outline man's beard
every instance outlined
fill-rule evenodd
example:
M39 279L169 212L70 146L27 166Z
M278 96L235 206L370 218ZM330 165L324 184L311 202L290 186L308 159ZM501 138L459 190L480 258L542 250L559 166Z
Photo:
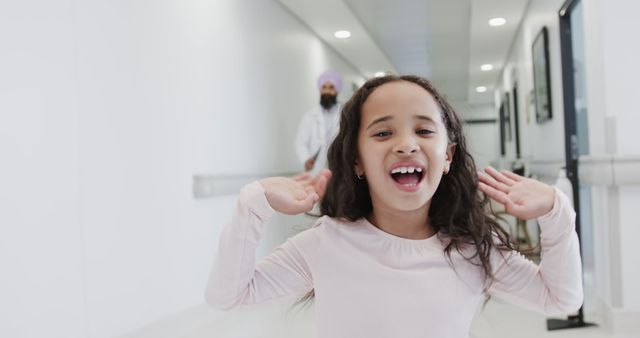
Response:
M337 95L327 94L321 94L320 101L320 105L326 110L328 110L332 108L337 102Z

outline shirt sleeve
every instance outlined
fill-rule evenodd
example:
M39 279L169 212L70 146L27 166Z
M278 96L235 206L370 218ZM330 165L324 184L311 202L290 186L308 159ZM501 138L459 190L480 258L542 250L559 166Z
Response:
M495 279L489 288L489 294L526 308L552 315L568 314L577 311L583 303L582 272L579 243L575 227L575 213L567 197L558 189L554 187L555 191L554 206L550 212L538 218L541 230L541 261L538 266L517 252L495 253L492 258L495 263L494 273Z
M303 257L292 241L288 240L268 256L256 264L255 254L261 237L262 226L275 212L269 205L261 185L256 181L244 187L241 191L239 200L231 220L224 228L220 236L219 245L205 290L205 298L208 304L216 308L226 310L242 304L253 304L290 295L302 295L313 288L310 271Z

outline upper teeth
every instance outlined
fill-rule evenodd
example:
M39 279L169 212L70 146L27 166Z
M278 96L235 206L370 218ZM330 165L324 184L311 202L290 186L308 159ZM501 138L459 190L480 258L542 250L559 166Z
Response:
M394 168L391 172L392 174L399 173L403 173L401 174L408 173L414 173L414 171L419 173L422 172L422 168L410 166L408 167L398 167Z

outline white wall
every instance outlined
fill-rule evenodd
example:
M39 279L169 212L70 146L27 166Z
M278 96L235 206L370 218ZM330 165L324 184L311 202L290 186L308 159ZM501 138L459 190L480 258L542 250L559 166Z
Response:
M636 127L640 122L635 90L640 73L640 69L634 56L640 54L640 46L634 42L634 34L640 30L637 16L640 11L640 2L617 0L583 0L585 16L585 40L590 143L593 156L608 154L639 156L640 152ZM596 229L605 242L598 245L596 255L600 261L598 281L600 282L598 292L608 312L607 316L613 326L638 328L637 319L640 314L640 272L636 267L640 257L635 239L640 238L640 231L637 225L637 207L640 203L640 191L637 185L597 188L598 193L593 193L594 217Z
M564 120L558 11L565 0L537 0L530 2L511 48L494 94L495 100L494 110L498 111L505 94L509 93L509 103L512 141L505 140L505 155L500 157L499 125L496 126L497 139L496 144L501 169L511 169L514 162L524 163L527 173L546 183L553 183L559 170L564 163ZM548 29L548 38L552 109L552 119L540 124L536 122L536 111L533 102L534 86L531 45L544 26ZM518 118L521 160L516 160L515 133L516 123L514 105L518 104ZM532 239L533 245L537 245L539 233L538 227L535 221L528 221L527 227ZM517 97L513 98L513 88L517 83Z
M78 209L79 203L78 112L74 107L74 48L72 14L72 1L2 1L0 7L0 250L0 337L84 337L86 332L82 232Z
M496 161L500 156L499 117L493 104L478 104L476 105L457 105L457 111L461 116L464 121L471 121L470 123L465 123L464 128L467 141L467 145L476 163L477 168L481 169L491 165L496 166ZM494 123L475 123L472 121L484 120L493 120L497 121Z
M203 288L215 247L216 237L234 203L234 196L195 201L191 196L191 180L194 173L233 174L259 174L297 171L300 167L293 155L291 141L302 113L317 104L316 76L330 67L344 73L348 82L362 80L353 68L326 46L275 1L142 1L38 1L0 4L0 41L3 49L0 71L0 147L3 158L1 173L0 258L4 278L0 279L0 337L113 337L202 303Z
M551 180L549 173L556 173L559 168L558 162L564 162L564 124L560 49L558 11L564 0L537 0L530 3L504 67L500 84L497 89L496 98L503 97L505 92L509 92L511 97L514 84L518 84L518 105L520 132L520 145L521 155L525 161L535 163L531 168L534 174L545 180ZM549 64L551 77L552 119L542 124L537 124L535 107L531 104L533 95L533 75L531 49L534 40L543 27L547 27L549 40ZM507 153L503 160L507 163L515 159L515 137L506 147ZM542 163L554 163L553 168L537 170ZM509 98L512 106L514 98ZM512 123L515 129L513 114ZM499 107L498 101L495 107Z
M640 155L639 140L636 126L640 124L640 111L637 100L637 80L640 76L640 68L634 55L640 54L640 46L634 42L633 34L640 31L640 24L637 17L640 12L640 3L632 1L616 1L603 1L601 14L602 32L602 47L604 62L604 82L606 89L603 94L606 107L606 120L612 120L615 127L615 153L619 155ZM622 296L621 309L632 311L640 315L640 272L637 267L640 256L635 239L640 238L640 229L637 225L637 207L640 203L640 187L636 186L619 187L618 195L619 203L619 247L621 260L620 265ZM600 129L603 123L592 127Z
M582 0L584 8L584 36L589 145L590 155L639 155L637 132L635 127L640 121L634 92L640 72L633 56L640 54L640 46L633 43L633 33L640 30L637 16L640 11L640 4L634 1L616 0ZM604 304L601 309L587 308L588 312L601 311L607 325L613 329L621 331L638 329L637 318L640 308L640 273L636 266L640 256L634 241L640 237L635 209L640 202L640 191L637 186L592 187L591 209L584 212L582 217L591 217L593 240L594 279L597 302ZM526 111L521 108L521 131L523 155L534 164L533 168L552 173L547 167L553 167L564 161L563 108L558 11L564 1L542 0L531 2L501 81L504 91L512 87L514 74L520 86L520 97L521 107L525 107L525 96L533 86L531 63L531 43L542 26L548 26L552 92L553 120L540 125L535 123L535 110L530 110L530 123L526 125Z

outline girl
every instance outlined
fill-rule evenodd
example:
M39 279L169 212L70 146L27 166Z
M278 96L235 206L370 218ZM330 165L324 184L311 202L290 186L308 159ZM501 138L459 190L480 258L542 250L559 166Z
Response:
M207 287L206 298L213 307L229 309L237 305L258 303L289 295L314 297L318 336L323 338L354 337L466 337L477 308L485 297L494 296L530 309L557 314L575 312L582 303L581 263L572 207L560 191L543 183L508 172L501 173L491 168L478 173L467 149L460 121L453 109L427 80L413 76L388 76L367 81L348 101L342 111L340 130L328 153L329 167L314 177L268 178L249 184L242 189L234 216L221 235L219 248ZM524 219L538 218L541 229L542 262L537 266L512 250L506 234L486 212L487 199L478 190L504 205L509 214ZM309 211L318 200L322 214L313 227L291 238L256 265L255 251L260 239L261 226L276 212L294 215Z

